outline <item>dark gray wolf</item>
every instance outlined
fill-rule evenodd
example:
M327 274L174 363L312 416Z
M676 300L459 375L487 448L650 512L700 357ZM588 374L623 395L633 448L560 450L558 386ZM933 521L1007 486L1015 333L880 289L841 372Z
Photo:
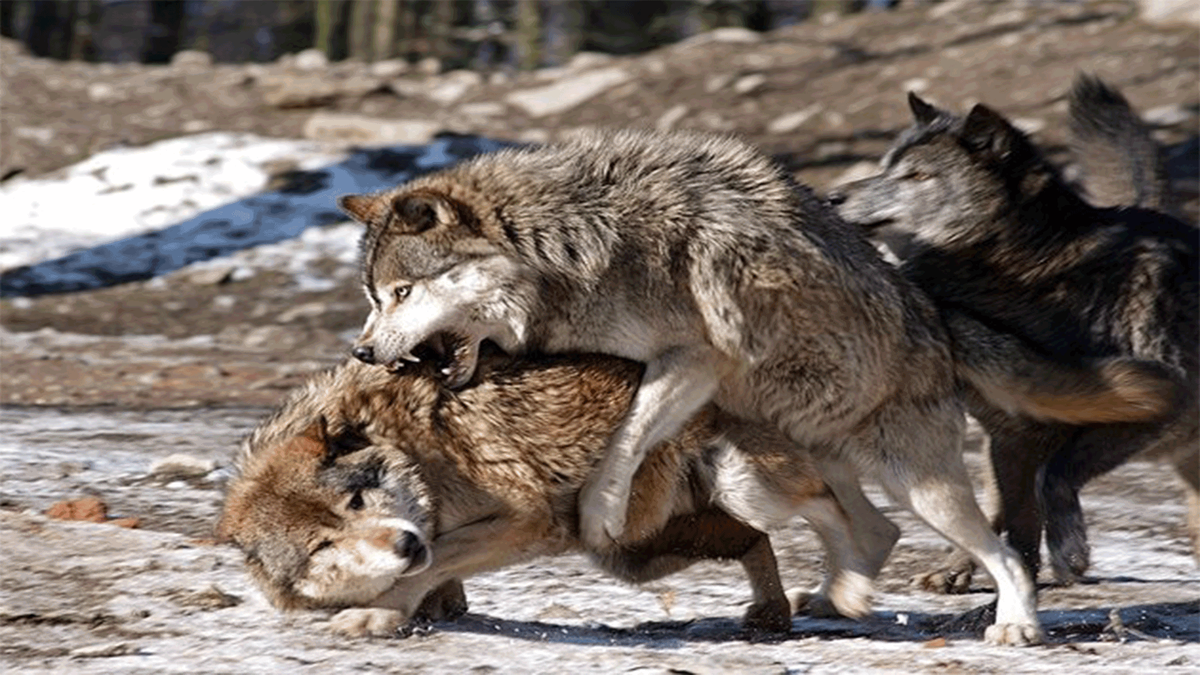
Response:
M729 138L680 133L596 132L560 145L505 151L477 158L379 194L343 198L342 207L367 226L362 242L363 283L373 309L353 352L363 361L400 369L418 345L431 345L443 353L445 379L453 388L471 380L480 343L489 339L509 351L599 351L644 362L647 366L631 408L581 495L582 540L594 550L623 534L632 478L650 446L667 437L709 400L742 419L778 426L796 445L810 450L853 523L852 533L869 563L867 578L876 577L899 533L862 495L858 475L866 470L878 478L890 495L981 562L997 582L999 610L989 641L1022 644L1040 639L1032 584L1017 558L997 538L975 502L960 454L964 419L950 343L942 319L928 299L881 258L859 230L847 226L812 192L794 184L775 164L748 146ZM1104 407L1081 402L1098 391L1041 391L1034 385L1015 393L995 383L1005 406L1041 401L1074 414Z
M822 481L810 457L777 432L750 425L708 405L675 436L653 447L635 476L626 535L600 549L585 547L578 538L578 495L628 408L641 376L641 365L610 357L550 357L518 361L484 355L473 385L451 392L425 366L394 374L352 360L296 390L243 444L217 531L243 548L250 572L272 603L281 608L339 607L333 627L351 634L386 633L416 617L447 618L466 610L461 580L481 572L543 556L585 549L602 569L635 583L660 577L705 558L740 559L754 591L745 625L758 630L788 631L791 614L765 528L800 513L816 526L838 571L832 576L846 583L842 571L862 570L842 509ZM866 586L836 583L829 599L840 612L866 611Z
M916 122L884 157L880 175L843 186L831 199L846 220L880 231L898 231L910 238L901 268L904 275L928 294L943 312L961 313L1001 334L1016 336L1037 352L1066 366L1122 356L1157 364L1165 378L1161 394L1176 401L1159 417L1112 424L1065 424L1011 414L996 407L977 385L968 393L969 409L988 430L1000 501L997 523L1032 573L1038 569L1041 534L1044 526L1054 574L1061 580L1073 580L1088 567L1088 547L1077 492L1090 479L1108 471L1140 451L1194 447L1197 442L1198 275L1196 230L1160 212L1131 207L1106 209L1091 206L1071 189L1028 139L999 114L980 104L962 118L940 110L909 94ZM949 590L969 583L970 565L957 565L947 573L931 575L926 582Z

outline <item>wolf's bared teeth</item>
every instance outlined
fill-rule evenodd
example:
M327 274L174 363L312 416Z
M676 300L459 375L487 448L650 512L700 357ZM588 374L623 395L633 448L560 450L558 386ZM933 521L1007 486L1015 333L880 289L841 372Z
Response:
M415 363L419 363L421 359L408 352L400 354L398 358L408 362Z

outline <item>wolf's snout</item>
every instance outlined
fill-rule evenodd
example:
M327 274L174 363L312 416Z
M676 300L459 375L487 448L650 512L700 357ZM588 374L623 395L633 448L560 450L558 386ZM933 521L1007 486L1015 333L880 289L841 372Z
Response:
M409 561L408 570L413 574L426 568L430 561L429 551L422 539L413 532L405 530L395 544L395 550L399 556Z
M373 365L376 361L373 346L369 345L358 345L353 348L351 354L357 359L364 363Z

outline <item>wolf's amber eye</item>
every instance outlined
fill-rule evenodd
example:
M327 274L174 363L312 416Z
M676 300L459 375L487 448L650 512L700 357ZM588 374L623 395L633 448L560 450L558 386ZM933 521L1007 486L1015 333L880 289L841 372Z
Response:
M932 179L935 175L919 171L912 171L904 176L904 179L915 181L924 181Z
M365 502L362 496L362 491L355 491L347 505L347 508L354 511L362 510L365 506Z
M410 294L412 286L407 284L403 284L395 287L394 294L396 302L403 302Z

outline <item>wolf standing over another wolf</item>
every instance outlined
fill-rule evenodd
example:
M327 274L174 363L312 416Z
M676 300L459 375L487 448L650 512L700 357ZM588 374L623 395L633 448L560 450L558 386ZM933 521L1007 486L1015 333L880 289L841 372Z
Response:
M1085 364L1096 359L1130 357L1157 364L1174 382L1176 402L1163 417L1128 423L1067 425L1010 414L984 399L978 385L968 403L988 433L1000 502L997 524L1034 574L1038 568L1041 535L1044 526L1054 574L1062 581L1072 581L1088 568L1088 551L1078 492L1087 481L1110 470L1141 450L1185 451L1198 443L1197 371L1200 297L1197 230L1162 213L1138 208L1095 208L1074 192L1027 138L999 114L980 104L962 118L938 109L909 94L916 125L902 135L883 160L882 174L846 185L832 199L845 219L871 228L898 230L912 237L901 269L945 311L962 313L1000 333L1016 335L1041 354L1065 364ZM929 581L948 590L969 583L971 566L958 564L946 574L930 575ZM1087 86L1079 85L1075 95L1086 93Z
M994 534L975 501L960 454L964 420L948 338L936 308L878 256L868 241L755 149L729 138L680 133L588 133L562 145L504 151L472 160L379 194L345 197L341 206L367 227L362 243L363 282L373 310L353 351L363 361L400 369L420 344L441 351L447 383L459 387L473 376L479 345L489 339L509 351L598 351L641 361L647 366L632 406L580 499L582 538L592 548L623 536L631 480L649 447L672 434L708 400L740 418L777 425L794 443L811 450L853 523L852 534L869 563L865 583L879 573L899 531L862 496L857 474L866 470L878 477L891 497L978 559L998 583L998 613L987 639L1018 645L1040 640L1033 586L1019 560ZM1007 401L1039 399L1036 384Z

